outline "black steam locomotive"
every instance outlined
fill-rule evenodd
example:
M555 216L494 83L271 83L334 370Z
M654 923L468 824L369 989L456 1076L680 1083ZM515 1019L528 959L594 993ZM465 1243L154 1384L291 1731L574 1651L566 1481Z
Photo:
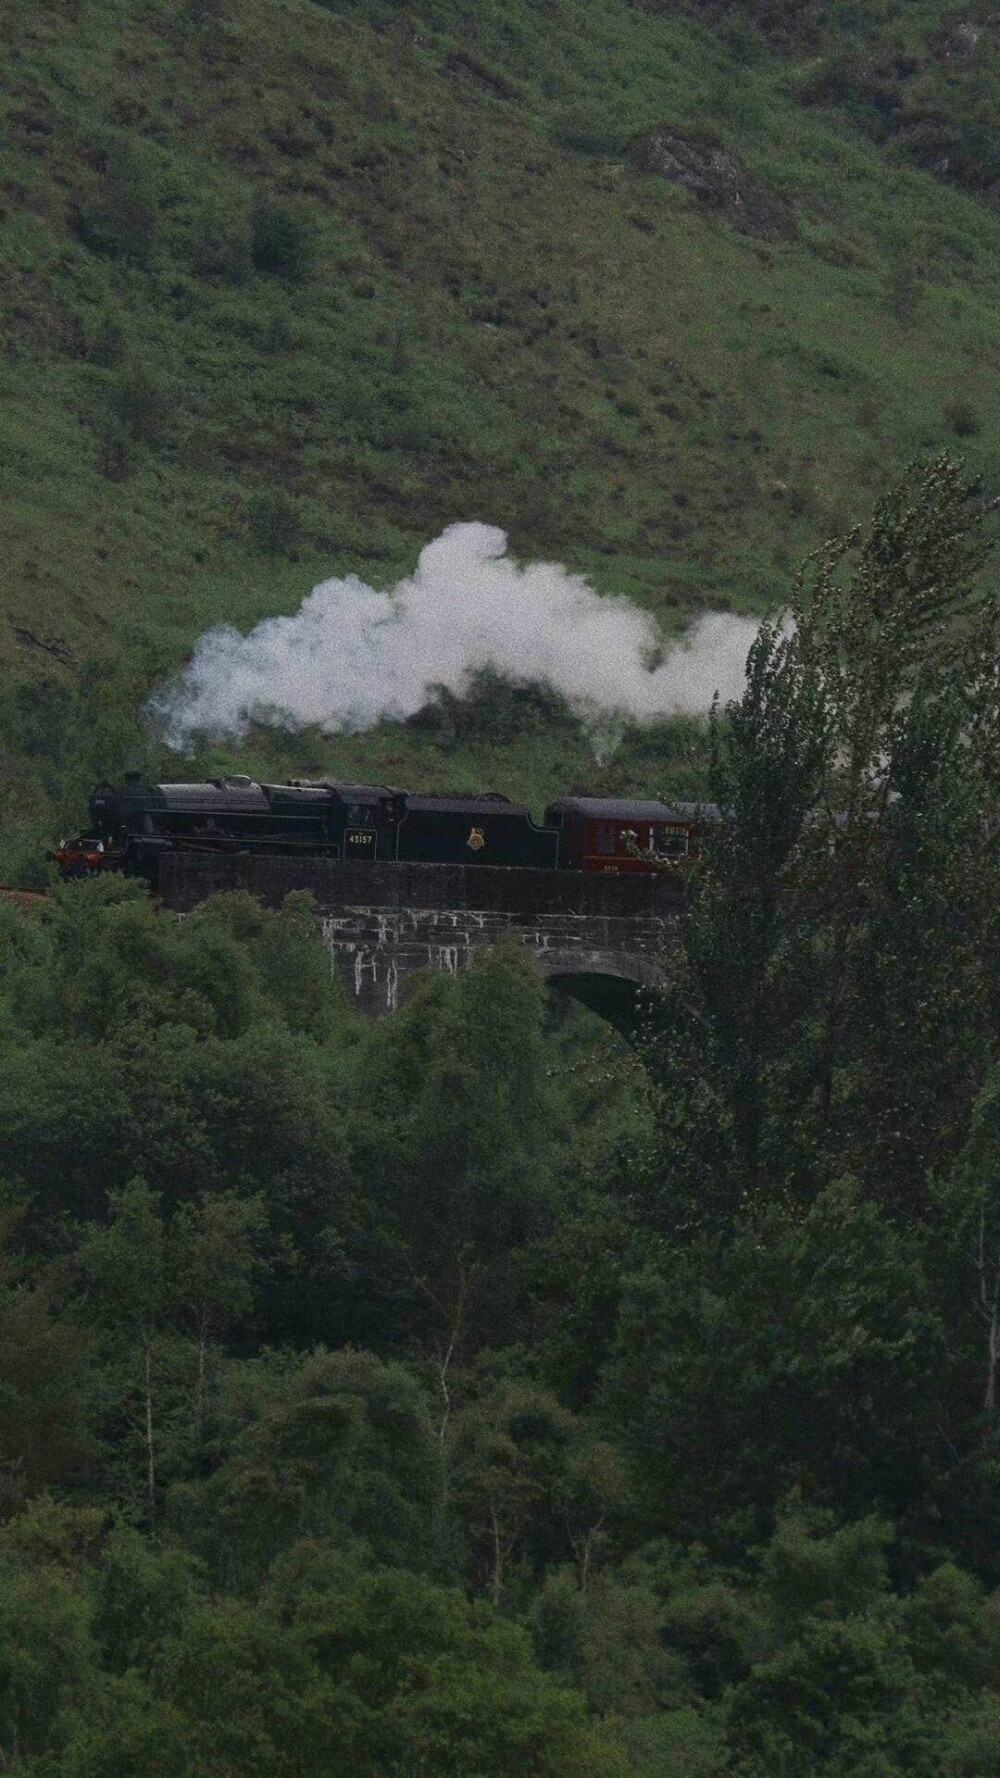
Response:
M423 795L378 785L293 782L266 786L240 775L198 783L168 783L144 786L137 774L127 774L124 786L100 785L90 800L91 832L60 846L53 855L65 877L80 877L116 869L157 882L159 862L166 852L191 851L498 866L635 873L679 866L697 854L697 828L706 811L696 805L565 796L550 804L539 827L526 807L496 793L473 795Z

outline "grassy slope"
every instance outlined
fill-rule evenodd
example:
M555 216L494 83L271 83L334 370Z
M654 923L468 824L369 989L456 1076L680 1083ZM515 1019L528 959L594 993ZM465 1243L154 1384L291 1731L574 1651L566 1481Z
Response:
M28 848L78 804L86 778L138 755L135 708L208 623L292 609L317 578L348 569L388 582L446 522L474 516L505 525L519 555L555 557L654 607L672 624L703 604L758 609L777 600L800 553L866 512L873 493L909 458L953 441L957 425L969 458L992 473L994 217L982 200L942 183L832 110L801 103L817 43L783 45L678 13L651 14L612 0L541 0L538 4L316 7L307 0L64 0L10 11L2 196L6 357L3 365L4 589L0 624L7 821ZM441 745L404 729L367 739L258 737L239 759L243 769L371 770L408 783L491 782L540 799L551 786L593 775L578 736L561 729L506 744ZM659 175L637 171L627 145L661 123L713 130L794 214L794 239L744 235ZM250 214L261 201L290 205L309 228L311 266L297 278L253 268ZM692 737L678 730L674 768L636 744L604 777L645 787L689 770ZM907 29L926 47L943 9L912 6ZM237 758L216 749L196 769Z

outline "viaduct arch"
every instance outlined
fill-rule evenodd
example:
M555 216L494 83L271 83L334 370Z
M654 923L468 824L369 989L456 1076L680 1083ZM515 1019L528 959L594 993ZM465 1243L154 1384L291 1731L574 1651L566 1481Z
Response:
M668 978L663 964L633 950L618 951L582 949L577 951L561 950L535 952L542 976L552 988L580 1002L627 1035L634 1021L637 994L640 989L662 987Z
M309 890L315 897L324 942L354 1004L369 1016L386 1016L404 1003L416 972L429 968L454 973L472 963L476 950L503 937L517 938L534 955L544 979L554 988L576 998L626 1033L632 1024L638 989L663 984L678 934L680 886L671 876L612 875L461 865L435 865L175 853L162 860L160 887L162 904L185 912L219 890L244 889L274 907L292 890Z

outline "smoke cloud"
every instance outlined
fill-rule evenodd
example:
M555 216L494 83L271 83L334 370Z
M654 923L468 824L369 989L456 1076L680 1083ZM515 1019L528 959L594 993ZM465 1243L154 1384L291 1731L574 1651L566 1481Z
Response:
M626 599L599 596L584 579L555 564L535 563L521 569L506 553L506 533L481 523L456 523L422 550L415 573L388 591L377 591L353 575L316 585L296 614L267 619L245 636L229 625L205 633L184 673L153 697L146 709L172 748L185 749L198 734L217 739L243 737L251 722L293 727L315 724L327 732L366 730L383 718L403 719L425 705L435 684L462 695L471 674L486 667L515 682L547 682L594 733L606 734L624 721L647 722L673 714L706 712L717 690L724 699L741 694L747 652L757 631L754 621L720 613L700 617L682 642L664 651L655 620Z

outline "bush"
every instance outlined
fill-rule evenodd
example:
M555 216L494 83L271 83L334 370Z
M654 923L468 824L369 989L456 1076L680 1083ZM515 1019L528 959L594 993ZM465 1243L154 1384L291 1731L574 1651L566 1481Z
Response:
M86 357L89 362L105 368L110 368L120 363L124 355L124 334L121 324L113 315L105 314L100 319L93 331L88 334L86 344Z
M944 419L955 435L961 438L975 436L981 432L981 419L975 408L969 403L962 400L955 400L944 407Z
M921 271L905 257L897 257L891 261L884 275L883 288L888 306L897 321L905 327L913 323L924 292L924 284Z
M247 512L250 534L256 548L263 554L278 554L289 553L296 547L301 535L301 520L297 504L281 491L277 490L257 497L248 504Z
M164 442L169 423L170 404L166 394L156 379L140 364L129 364L120 373L112 393L112 406L115 417L128 436L142 443L155 445Z
M226 0L187 0L181 11L185 22L193 29L209 31L218 30L229 24L229 7Z
M271 355L283 354L291 350L295 344L295 335L286 317L280 313L273 316L266 327L262 329L259 340L259 349L264 353Z
M252 262L256 270L298 281L307 274L312 256L312 236L307 221L289 206L262 200L254 208L251 219L250 247Z
M624 151L620 121L608 109L588 103L571 105L562 110L555 119L553 129L554 137L559 146L589 156L617 156Z
M93 251L112 258L130 261L140 266L148 265L157 225L157 207L155 183L149 167L129 148L115 150L109 157L99 200L82 211L78 231L86 245Z
M98 458L100 472L105 479L112 482L124 482L133 468L128 441L121 433L116 431L105 437L102 442Z
M233 286L240 287L250 279L254 264L250 241L245 230L235 232L210 217L202 222L196 241L193 258L194 268L198 275L204 277L216 277Z
M576 725L562 698L549 687L540 683L518 683L507 680L491 668L483 668L471 675L463 695L458 696L443 685L434 687L434 699L407 720L409 727L434 733L442 745L489 743L505 744L523 735L550 733L555 729L574 730Z

